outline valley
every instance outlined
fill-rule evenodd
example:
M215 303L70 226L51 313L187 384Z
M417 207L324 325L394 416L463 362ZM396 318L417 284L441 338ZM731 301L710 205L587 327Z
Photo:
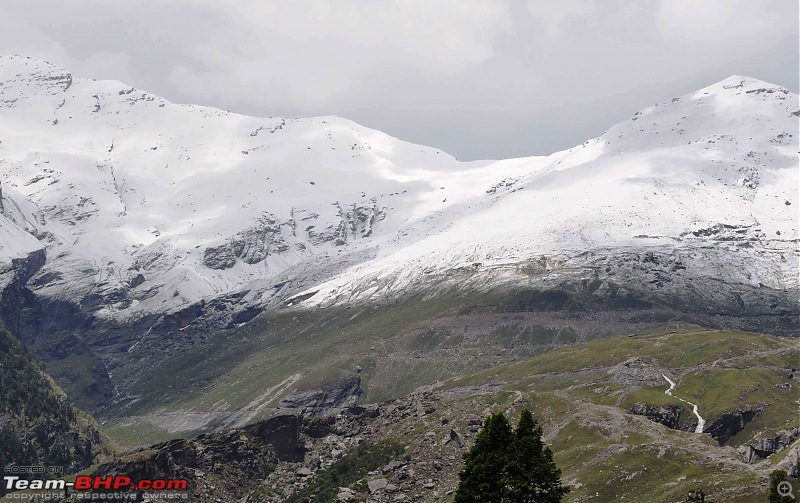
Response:
M380 402L346 406L297 421L298 415L285 415L189 440L171 441L128 454L111 463L91 468L91 473L112 473L116 470L148 476L182 476L192 481L190 495L192 501L241 500L256 502L298 501L315 493L315 501L449 501L456 486L461 457L490 411L504 411L514 418L523 407L532 409L571 489L567 501L640 501L669 502L682 500L690 490L702 489L712 501L745 502L765 500L769 473L779 467L797 475L800 459L800 430L796 413L800 347L792 340L751 333L711 330L687 324L655 327L632 334L611 336L558 348L549 352L419 388L410 393ZM275 444L258 474L241 473L248 466L235 449L261 449L259 437ZM668 375L687 398L698 404L708 422L704 433L695 433L697 421L688 405L663 392L669 387L662 375ZM237 439L245 445L232 450L224 438ZM774 451L752 454L754 447L774 446ZM186 453L199 448L196 462ZM226 463L214 468L212 461L218 457Z
M487 414L501 409L514 419L524 407L532 409L572 491L568 501L676 501L700 487L716 502L764 500L770 472L779 466L798 477L798 447L800 202L796 132L800 115L797 95L767 82L738 75L645 109L581 145L545 156L462 162L435 148L415 145L337 117L259 118L170 101L120 82L76 78L65 68L24 56L1 56L0 61L0 316L31 369L42 359L43 369L26 375L73 420L60 429L91 438L91 450L69 447L70 471L187 477L193 501L449 501L462 458ZM1 426L22 421L3 412ZM29 433L17 435L25 445L35 445Z

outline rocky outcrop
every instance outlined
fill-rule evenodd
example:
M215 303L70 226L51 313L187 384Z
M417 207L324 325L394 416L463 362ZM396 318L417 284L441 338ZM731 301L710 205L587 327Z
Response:
M748 463L753 463L759 460L782 451L787 448L800 437L800 428L795 427L790 429L780 431L773 437L762 438L752 444L740 447L739 451L744 461Z
M271 255L279 255L289 251L291 247L286 235L293 227L293 221L282 222L274 215L270 213L265 213L258 217L253 225L237 233L226 242L217 246L212 246L204 249L203 263L206 267L219 270L229 269L235 265L237 259L249 265L258 264Z
M359 428L351 426L343 426L342 418L348 419L353 425L359 421L366 421L377 418L380 414L380 407L373 405L367 407L355 406L346 407L335 415L308 417L304 418L303 429L302 433L308 437L317 439L326 437L330 435L335 435L350 436L358 433Z
M34 276L44 265L46 261L46 252L44 248L30 253L25 258L20 258L12 259L12 267L15 272L17 280L22 284L26 284L30 278Z
M673 404L665 406L656 406L644 403L638 402L631 407L631 412L637 415L641 415L652 421L662 424L672 429L683 429L680 422L682 413L684 409L680 404Z
M609 370L612 375L612 383L629 386L634 385L660 385L663 381L663 375L673 378L671 372L660 365L651 358L647 358L633 357Z
M234 266L236 262L236 256L229 244L224 244L219 246L209 247L204 250L203 260L203 264L207 267L218 270L228 269Z
M369 205L360 205L354 204L348 208L344 214L344 219L348 226L349 234L360 238L366 238L372 235L373 229L376 222L383 220L386 216L386 209L379 207L376 198L371 198Z
M346 407L354 405L361 393L361 377L357 375L329 383L320 389L305 390L292 392L279 402L278 409L284 412L298 412L303 415L312 416L322 416L336 413Z
M698 420L691 413L683 414L687 412L685 408L679 404L675 403L664 406L656 406L644 403L638 402L633 404L630 411L634 414L643 416L652 421L663 425L669 428L684 431L696 431L698 424Z
M255 225L236 234L231 240L232 252L244 262L251 265L259 263L270 255L283 253L291 249L282 232L282 226L288 224L279 222L274 215L266 213L257 220Z
M343 205L338 201L333 204L339 210L337 219L320 229L319 215L315 213L305 215L306 211L298 210L294 213L300 218L300 225L311 243L315 245L330 243L338 247L358 239L368 238L372 235L376 224L386 218L387 213L385 208L379 206L377 199L372 197L367 204L357 204Z
M772 454L779 452L788 447L800 436L800 428L791 428L793 429L779 431L775 437L758 439L760 440L753 445L754 452L760 457L764 458Z
M272 452L279 461L297 461L303 459L303 450L300 440L302 421L300 417L292 415L276 416L271 419L255 423L241 428L242 433L253 437L263 444L269 445Z
M273 471L277 463L283 461L295 462L303 459L303 446L300 441L302 419L297 416L280 416L240 428L200 435L192 439L176 439L134 452L116 461L99 466L92 474L101 476L118 474L128 476L135 480L163 478L188 480L189 500L198 502L215 501L233 501L254 488L261 479Z
M310 493L303 488L332 470L339 476L342 472L337 463L344 461L346 464L363 463L361 459L355 460L361 446L386 446L387 439L404 438L398 449L376 464L365 466L368 472L359 474L359 482L351 484L334 477L326 497L320 497L320 491L312 501L363 501L388 502L445 501L454 491L458 472L462 466L462 455L471 443L479 430L481 421L470 412L448 410L446 417L439 417L442 395L437 392L418 390L410 395L365 407L349 407L332 416L304 418L304 440L307 448L302 466L281 464L261 485L271 489L270 495L260 501L267 503L302 501ZM434 425L415 429L435 417Z
M800 477L800 446L795 446L777 466L777 469L785 470L789 475L791 477L795 478Z
M704 432L710 434L720 445L724 445L734 436L744 429L745 425L756 418L764 408L763 406L749 408L725 412L718 418L712 422L705 428Z

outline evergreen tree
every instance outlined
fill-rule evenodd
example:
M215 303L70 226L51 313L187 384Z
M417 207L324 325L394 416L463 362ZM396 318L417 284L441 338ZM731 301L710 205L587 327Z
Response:
M783 494L779 491L779 487L782 482L787 482L788 475L786 471L782 470L775 470L770 473L770 489L768 497L770 503L792 503L797 501L793 496L785 493Z
M541 441L542 429L534 419L530 411L526 409L522 413L516 429L512 431L508 421L502 413L496 413L489 417L476 438L476 442L464 456L464 467L460 473L460 481L453 503L479 502L494 503L558 503L570 489L560 483L561 472L554 464L552 451Z
M454 503L460 503L499 502L503 501L507 469L512 459L512 452L510 448L514 442L514 436L510 424L505 416L498 412L490 416L477 436L475 443L464 455L464 466L459 475L461 480L455 494Z
M556 503L561 501L562 496L569 492L569 488L560 483L561 470L554 463L552 450L542 442L542 428L534 418L530 410L526 409L522 411L515 433L515 450L513 460L509 468L509 477L508 482L510 501L529 503Z

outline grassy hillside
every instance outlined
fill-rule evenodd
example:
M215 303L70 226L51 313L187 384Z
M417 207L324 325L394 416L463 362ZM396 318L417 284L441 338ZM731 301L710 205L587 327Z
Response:
M411 501L451 501L461 463L460 456L470 445L477 430L475 420L500 409L515 421L522 408L530 408L543 426L545 441L551 445L565 481L573 488L566 502L684 502L689 491L700 488L715 502L766 502L768 475L792 448L748 465L734 448L799 424L795 409L797 380L791 369L800 356L796 341L758 334L709 330L691 326L671 326L628 335L612 336L567 347L444 382L403 398L382 403L377 418L360 424L358 438L364 442L394 441L406 446L400 470L377 467L372 474L340 484L351 488L359 502L367 499L366 481L385 476L394 487L388 498L403 494ZM726 412L758 406L763 410L722 446L707 434L673 429L631 412L631 404L638 402L656 405L682 404L677 397L693 400L710 426ZM295 467L285 467L268 479L252 501L271 502L283 501L287 494L307 495L309 490L291 488ZM316 490L334 490L324 469L308 484ZM354 428L347 418L339 416L331 430L346 432ZM663 392L670 387L660 373L672 375L677 385L671 397ZM314 442L313 456L325 451L326 438ZM451 430L456 432L465 442L452 441ZM644 376L638 384L630 381L630 375ZM692 423L691 409L685 406L683 413ZM640 366L625 367L625 362L645 362ZM638 374L630 372L630 368L646 371Z
M356 501L368 501L370 481L386 478L378 498L407 497L406 501L451 502L463 453L475 438L480 421L494 411L504 411L514 422L522 408L530 408L543 427L545 440L550 446L571 490L566 502L641 502L670 503L685 500L688 491L700 488L715 502L765 502L769 474L797 445L748 465L736 449L799 424L795 412L798 377L793 367L800 358L800 349L795 340L751 333L711 330L686 324L672 325L598 338L443 381L370 407L348 409L339 415L308 421L299 440L306 450L303 461L277 463L271 473L248 478L249 503L273 503L297 500L328 501L348 488ZM695 433L693 412L679 398L695 402L709 426L734 411L758 409L757 413L722 444L706 433ZM656 407L676 405L682 410L678 430L631 411L635 403ZM206 479L234 477L227 462L203 469ZM676 382L672 397L663 392L670 387L664 375ZM240 438L237 432L220 434Z
M124 446L143 445L214 428L239 409L255 411L250 420L270 415L282 396L294 389L313 388L330 379L353 374L354 366L362 367L363 402L376 402L407 394L415 388L516 360L547 352L562 345L573 344L612 334L658 326L666 320L686 320L687 314L651 306L634 298L599 300L586 292L553 290L548 292L526 291L463 294L458 292L409 299L393 304L311 310L288 308L262 315L241 328L219 332L187 349L170 350L164 340L169 362L139 375L126 398L100 413L109 434Z
M454 390L480 386L492 382L504 383L496 396L502 402L502 393L513 392L517 398L517 409L522 403L532 408L543 423L558 463L573 486L570 501L679 501L692 487L701 487L716 497L713 501L760 501L756 495L765 493L767 475L782 454L752 465L744 464L733 446L744 445L800 423L796 410L798 380L794 371L800 358L800 349L795 341L758 334L707 330L687 326L663 328L632 336L615 336L561 349L527 360L508 364L448 382L444 388ZM695 403L709 426L724 413L756 406L764 410L722 447L708 435L671 429L629 412L635 401L656 405L679 404L690 417L692 411L674 397L684 398ZM646 359L651 366L670 372L676 379L675 397L666 395L667 381L628 385L614 383L621 363L633 358Z

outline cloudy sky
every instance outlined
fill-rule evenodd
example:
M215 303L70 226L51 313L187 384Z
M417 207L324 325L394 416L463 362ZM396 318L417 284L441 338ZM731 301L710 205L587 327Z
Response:
M339 115L412 142L437 146L463 160L547 154L585 141L643 108L740 73L798 90L798 0L268 0L70 0L4 2L0 19L0 54L16 53L45 59L70 69L76 76L119 80L179 102L206 104L246 114L280 116Z

